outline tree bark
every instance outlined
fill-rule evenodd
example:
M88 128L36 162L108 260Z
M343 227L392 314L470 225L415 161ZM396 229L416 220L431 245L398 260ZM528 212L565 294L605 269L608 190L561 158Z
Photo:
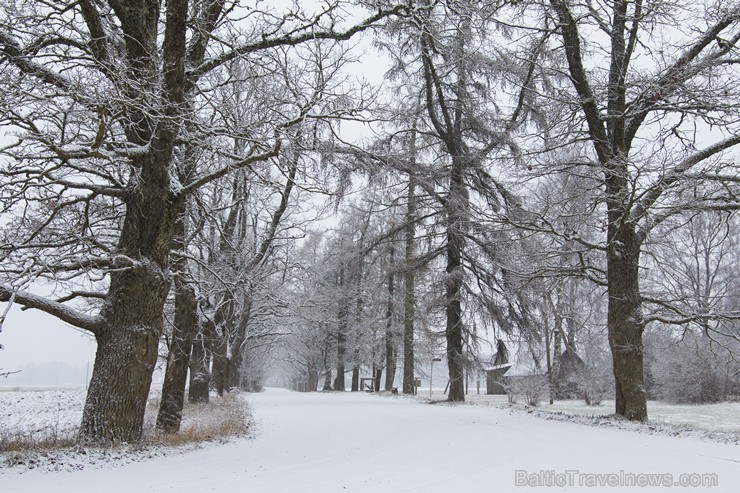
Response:
M245 342L247 338L247 332L251 318L252 304L251 288L248 293L244 298L242 313L239 318L234 337L229 348L226 370L225 386L227 390L234 387L240 386L240 375L244 352Z
M317 368L313 363L309 363L307 366L306 392L316 392L318 387L319 379L319 373Z
M463 240L464 236L462 223L463 219L462 209L467 198L463 176L463 166L460 158L456 156L453 160L453 168L450 181L450 192L447 203L447 243L446 247L447 259L445 287L446 299L446 328L445 333L447 348L447 358L450 384L449 388L448 401L459 402L465 401L463 343L463 331L461 295L463 276L462 258Z
M383 368L379 367L375 369L374 378L374 391L376 392L380 391L382 378Z
M404 272L404 326L403 349L404 358L403 371L403 394L414 394L414 365L415 361L414 346L415 302L415 268L414 264L415 246L415 230L416 206L414 177L410 175L407 196L407 203L405 235ZM415 161L415 131L412 137L412 156Z
M393 321L394 317L394 305L395 277L393 273L393 266L395 262L395 248L391 241L389 256L390 272L387 279L388 285L388 296L386 309L385 352L385 361L386 375L384 387L386 391L391 391L394 383L396 370L396 340Z
M629 225L624 225L622 229L613 232L608 251L608 290L609 298L607 315L609 340L612 355L615 380L615 413L631 420L644 421L648 420L646 391L644 386L643 347L642 335L646 326L643 317L639 283L639 264L640 246L634 232L629 230Z
M332 373L330 363L329 355L331 350L331 339L327 337L325 344L325 351L323 352L324 362L324 383L321 391L328 391L332 390L332 379L331 381Z
M228 332L223 326L220 333L216 332L216 338L211 348L212 361L211 380L211 386L218 396L223 396L226 387L226 383L228 362L227 354L228 346Z
M171 346L168 358L159 410L156 423L156 428L166 433L175 433L180 429L190 357L194 339L198 327L197 306L195 291L191 286L185 285L177 288L175 303L175 315Z
M348 310L348 298L342 293L339 300L338 315L337 340L337 364L336 368L337 374L334 383L334 391L345 391L345 368L346 346L346 337ZM345 268L343 265L340 269L338 282L337 284L341 291L346 285L345 278Z
M359 389L360 369L358 365L354 365L352 370L351 389L352 392L356 392L360 390Z
M344 323L345 323L340 315L340 326L337 335L337 364L336 368L337 374L334 381L333 389L337 391L345 391L345 365L346 343L346 339ZM344 319L346 322L346 314Z
M133 165L141 173L135 183L135 190L125 199L126 213L119 241L120 253L135 260L135 266L125 271L115 271L110 274L110 285L102 315L105 328L96 334L98 346L81 425L81 437L92 440L139 441L143 432L144 413L163 327L163 306L170 287L169 258L177 212L181 207L170 188L170 169L175 141L180 129L182 105L185 98L185 54L188 4L187 0L173 0L167 3L165 28L162 46L162 91L156 91L153 85L160 77L152 77L160 70L157 44L160 4L149 0L137 8L117 2L110 3L124 31L126 61L130 71L132 84L125 84L123 90L136 102L150 88L153 94L161 92L163 103L161 109L165 117L153 124L149 116L136 105L127 108L127 117L131 124L126 131L128 140L137 145L150 145L151 150L142 156L132 158Z
M158 355L158 344L162 326L160 301L163 304L166 283L158 282L154 285L146 282L148 276L140 276L142 284L137 287L132 283L124 283L132 290L127 293L120 293L128 300L147 308L121 313L122 303L116 303L113 308L120 308L106 318L111 329L103 331L96 336L97 348L94 366L88 390L80 432L83 440L136 442L140 440L143 432L144 413L151 383L152 374Z
M186 275L187 263L183 256L179 256L175 263L176 272L174 277L175 293L175 309L174 322L159 410L156 423L156 428L166 433L175 433L180 430L189 362L194 339L198 329L198 316L196 295L194 288L187 283ZM177 223L177 230L174 250L178 251L184 248L185 228L184 219L181 215Z

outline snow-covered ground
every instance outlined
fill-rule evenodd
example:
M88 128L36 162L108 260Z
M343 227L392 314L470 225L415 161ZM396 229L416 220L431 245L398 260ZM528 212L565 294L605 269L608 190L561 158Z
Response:
M247 396L256 422L252 438L212 445L172 456L155 456L144 461L59 472L6 468L0 477L0 489L3 493L47 491L80 493L89 491L128 492L375 492L416 491L420 492L561 491L686 491L692 488L662 486L683 479L697 481L717 479L718 486L699 491L734 492L740 483L740 446L694 438L653 435L546 419L492 406L427 404L415 399L355 393L326 393L304 394L269 388L266 393ZM588 486L612 482L660 481L660 486L633 488ZM553 488L535 487L541 483L553 483ZM680 476L684 474L713 475L709 476Z
M0 390L0 436L7 434L15 434L44 436L54 433L60 435L73 432L79 426L84 406L85 392L84 388L73 388L59 389L39 387L21 390Z
M729 435L733 435L740 441L740 402L726 402L714 404L694 405L680 405L659 401L648 401L648 408L649 420L651 424L674 426L684 429L690 429L724 433ZM546 401L537 406L538 411L557 413L589 417L608 416L614 414L615 405L613 400L604 400L600 405L592 406L586 405L583 400L560 400L551 405ZM523 409L526 405L523 398L519 397L515 405L509 405L507 395L493 395L477 394L473 391L466 396L467 401L474 404L507 408L511 407ZM434 389L432 399L443 401L446 397L441 389ZM428 398L429 394L428 390L420 392L419 395Z

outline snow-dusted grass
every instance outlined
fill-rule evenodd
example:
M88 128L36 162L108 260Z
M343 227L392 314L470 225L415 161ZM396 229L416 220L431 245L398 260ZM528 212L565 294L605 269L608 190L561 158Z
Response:
M648 412L650 424L663 425L667 427L705 431L711 433L721 433L735 436L736 440L740 440L740 402L727 402L714 404L692 405L681 405L658 401L648 401ZM583 400L556 400L552 405L546 400L535 407L538 411L588 417L600 417L614 415L614 400L604 400L600 406L587 406ZM488 395L471 392L466 397L467 401L474 404L507 408L523 409L528 408L521 398L516 404L509 404L507 396L503 395ZM434 389L432 400L443 400L447 398L441 389ZM428 391L419 393L419 397L429 397Z
M180 431L176 434L160 434L152 431L154 427L156 413L159 406L159 398L150 399L147 411L148 431L149 442L164 445L178 445L201 442L217 438L225 438L244 435L248 432L250 419L245 402L240 392L232 392L223 397L211 396L209 404L197 404L185 403Z
M84 405L85 393L84 389L41 389L19 390L0 390L0 452L15 451L30 449L50 449L74 445Z
M686 491L735 492L740 481L740 446L689 437L678 437L635 433L630 430L589 426L532 416L528 412L481 405L428 405L423 397L383 396L361 393L298 393L269 388L265 393L246 395L256 423L251 439L240 439L175 455L148 457L144 460L120 464L112 457L109 466L57 473L11 468L0 475L0 489L5 493L45 491L52 485L55 493L79 493L83 491L179 493L213 491L224 493L257 492L261 493L408 492L463 492L468 493L550 491L594 492L603 491ZM684 474L699 474L698 479L710 477L718 481L716 488L692 488L659 486L635 488L593 487L580 483L592 474L669 474L676 481ZM561 474L567 471L579 471L571 486L548 488L516 485L517 474L527 473L531 484L551 472Z
M80 388L56 389L31 388L25 389L0 389L0 453L4 453L6 465L26 465L30 463L43 468L44 459L51 457L51 465L56 469L69 462L65 457L67 452L61 449L75 447L76 454L100 454L100 448L78 447L77 437L85 400L85 390ZM239 393L233 393L223 398L213 396L210 404L186 404L180 433L167 435L156 432L154 425L159 404L158 393L153 392L148 403L145 418L145 439L141 445L119 447L118 453L126 453L125 450L134 450L138 453L147 448L156 448L186 445L247 434L249 418L245 403ZM39 457L37 451L46 454Z

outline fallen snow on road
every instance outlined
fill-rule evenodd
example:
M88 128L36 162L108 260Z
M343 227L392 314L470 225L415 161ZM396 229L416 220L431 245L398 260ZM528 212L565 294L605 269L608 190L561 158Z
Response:
M484 406L429 405L413 399L384 397L360 393L324 393L304 394L268 388L268 392L247 396L257 423L252 437L169 457L157 457L124 465L65 472L24 471L10 467L0 477L2 493L52 490L59 493L106 492L302 492L356 492L627 491L691 491L684 487L666 487L669 481L718 481L718 486L699 491L735 492L740 481L740 446L691 438L641 434L629 431L541 419L525 413ZM605 484L658 480L659 485L638 488L590 487ZM542 484L552 484L552 488L536 487Z

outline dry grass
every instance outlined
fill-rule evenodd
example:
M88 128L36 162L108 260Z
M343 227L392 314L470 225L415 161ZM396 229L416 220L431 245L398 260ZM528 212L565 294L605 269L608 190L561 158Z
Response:
M54 426L48 425L38 429L29 431L13 431L3 430L0 434L0 453L14 452L35 451L43 451L56 450L74 446L78 443L78 433L77 429L59 429Z
M153 398L147 403L144 437L140 444L134 444L134 448L143 449L154 447L177 447L195 444L202 442L230 438L247 434L249 430L250 416L245 402L238 392L233 392L222 397L212 397L208 404L191 404L186 402L183 412L183 420L180 432L173 434L165 434L156 430L154 425L159 405L159 398ZM54 423L36 427L32 430L14 430L0 429L0 454L11 456L27 453L42 453L62 450L74 447L95 448L92 444L82 444L78 437L79 428L75 426L62 427ZM113 444L99 444L98 447L108 448Z
M174 434L165 434L153 430L146 440L154 444L169 446L177 446L206 441L246 435L249 429L250 416L244 401L236 391L221 397L212 397L210 402L206 404L196 404L186 403L183 412L183 420L180 431Z

